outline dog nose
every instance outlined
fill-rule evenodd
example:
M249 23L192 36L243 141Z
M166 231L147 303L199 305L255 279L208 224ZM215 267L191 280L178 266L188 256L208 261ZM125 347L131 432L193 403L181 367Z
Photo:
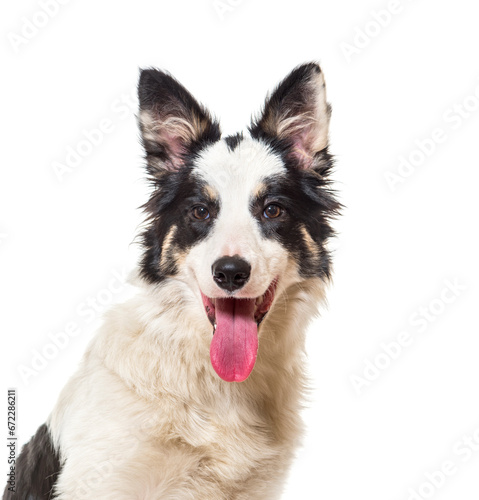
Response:
M212 266L212 270L213 278L219 287L230 292L237 290L244 286L250 277L251 267L247 261L236 255L234 256L227 256L219 258Z

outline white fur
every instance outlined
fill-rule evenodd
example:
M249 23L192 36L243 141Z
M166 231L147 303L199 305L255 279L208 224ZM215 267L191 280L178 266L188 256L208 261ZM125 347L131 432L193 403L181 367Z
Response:
M304 383L303 366L304 331L322 295L321 283L315 279L282 291L261 327L260 347L256 365L248 380L239 384L223 382L214 371L208 358L212 330L199 300L183 282L174 279L158 290L142 284L137 297L111 311L107 316L103 327L90 346L79 371L67 384L48 423L64 463L56 488L58 500L96 499L107 500L205 499L212 500L264 500L278 498L289 465L301 434L301 423L298 415Z

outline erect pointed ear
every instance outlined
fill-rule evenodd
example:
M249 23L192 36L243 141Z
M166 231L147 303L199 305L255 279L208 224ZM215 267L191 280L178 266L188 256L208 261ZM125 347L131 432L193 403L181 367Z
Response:
M251 124L250 131L253 137L269 141L275 141L279 140L284 144L288 156L300 168L310 168L315 166L315 155L326 148L328 144L328 134L331 109L326 100L326 92L323 74L318 64L314 63L309 63L300 66L295 69L283 80L266 100L263 112L259 119Z
M138 90L140 107L139 124L143 143L150 172L155 173L162 169L173 171L181 168L185 163L187 156L206 143L218 141L221 134L217 120L213 120L207 110L195 100L191 94L177 81L167 73L154 69L141 70Z

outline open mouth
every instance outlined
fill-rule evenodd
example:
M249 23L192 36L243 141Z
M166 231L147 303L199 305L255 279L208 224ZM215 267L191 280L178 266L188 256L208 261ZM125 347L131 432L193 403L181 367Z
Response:
M222 379L229 382L242 382L250 375L256 360L258 348L258 328L271 307L274 299L277 282L276 278L261 297L253 298L208 298L201 292L204 307L209 320L212 324L214 329L210 349L210 357L213 368Z

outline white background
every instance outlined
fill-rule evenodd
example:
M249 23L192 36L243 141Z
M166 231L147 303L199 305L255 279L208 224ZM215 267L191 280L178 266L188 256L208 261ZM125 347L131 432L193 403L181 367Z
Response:
M308 427L285 490L283 499L374 500L404 500L416 498L478 500L479 433L478 246L479 153L477 147L479 116L478 12L470 0L443 1L421 0L399 2L342 0L317 2L264 0L95 2L91 0L69 1L46 19L37 0L3 4L1 16L1 139L0 223L2 412L0 434L6 435L6 388L15 387L18 392L18 432L22 443L44 422L66 380L73 372L100 319L80 314L88 297L103 301L104 308L128 295L127 287L113 294L107 290L116 285L114 274L133 267L140 250L133 241L147 193L134 114L136 103L124 104L135 89L139 67L153 66L169 70L221 119L225 134L245 127L269 90L297 64L318 59L325 73L333 112L330 149L336 156L336 185L346 209L336 225L335 280L329 292L329 305L308 332L308 349L312 391L304 414ZM31 365L34 354L51 342L49 335L63 331L73 321L81 331L33 376L21 377L18 367ZM109 131L71 171L59 177L53 170L54 162L65 163L65 155L105 120L110 120ZM382 348L409 334L409 343L392 361ZM367 385L354 387L369 363L380 363L382 369L369 369ZM448 461L454 472L446 477L434 473ZM448 281L459 286L456 295L443 291ZM399 168L401 157L410 158L414 166ZM32 21L45 25L37 30L25 27ZM425 484L432 473L437 486ZM389 184L386 176L401 175ZM440 136L440 144L426 139ZM419 324L420 314L430 318Z

